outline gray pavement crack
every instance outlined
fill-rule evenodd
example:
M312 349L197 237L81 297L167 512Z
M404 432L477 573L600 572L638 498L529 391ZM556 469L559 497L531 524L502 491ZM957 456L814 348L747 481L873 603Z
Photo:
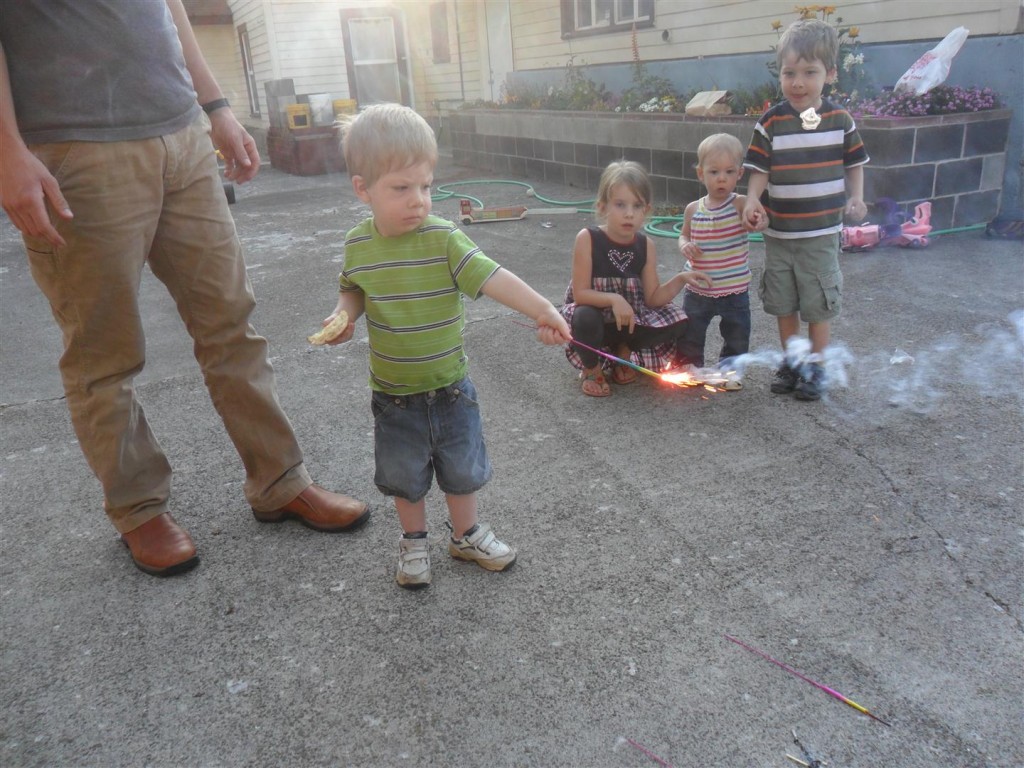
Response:
M929 530L940 544L942 553L954 566L965 586L990 600L997 609L1011 619L1019 632L1024 633L1024 620L1013 613L1011 606L997 597L989 590L975 583L966 570L964 563L951 552L948 545L949 539L918 509L916 504L910 504L909 513L923 526ZM819 426L836 434L836 439L875 470L888 484L894 496L899 498L901 490L882 464L874 460L861 448L818 419Z

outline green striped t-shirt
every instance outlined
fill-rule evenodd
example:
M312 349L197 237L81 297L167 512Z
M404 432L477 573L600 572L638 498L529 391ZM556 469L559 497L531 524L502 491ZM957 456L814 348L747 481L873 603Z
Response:
M370 217L346 233L345 265L339 279L341 292L360 291L364 294L364 309L369 335L371 388L390 394L405 395L441 388L460 381L467 374L468 362L463 345L465 321L463 295L477 299L484 284L500 267L450 221L430 215L416 231L397 237L382 237L376 230Z

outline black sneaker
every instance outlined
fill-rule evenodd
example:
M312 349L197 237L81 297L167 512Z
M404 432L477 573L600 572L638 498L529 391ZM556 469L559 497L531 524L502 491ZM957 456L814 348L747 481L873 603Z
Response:
M798 372L790 366L788 362L783 362L781 367L775 371L773 380L770 386L770 391L775 394L789 394L794 391L800 378Z
M794 395L796 399L807 401L816 401L820 399L825 387L825 374L824 369L819 363L809 363L805 367L796 385Z

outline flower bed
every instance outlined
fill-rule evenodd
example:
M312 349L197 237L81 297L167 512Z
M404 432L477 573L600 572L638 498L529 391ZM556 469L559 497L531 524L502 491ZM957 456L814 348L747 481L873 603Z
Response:
M510 176L573 186L594 194L602 171L611 161L623 158L638 161L651 171L656 202L684 205L704 194L695 172L697 146L704 137L717 132L731 133L747 144L757 118L741 116L696 118L678 114L573 112L556 110L469 109L452 114L450 123L453 160L458 164L484 170L498 177ZM999 212L1011 110L988 111L920 117L856 118L872 161L865 169L865 199L869 204L880 197L892 198L910 214L918 201L932 201L932 226L939 230L987 223Z

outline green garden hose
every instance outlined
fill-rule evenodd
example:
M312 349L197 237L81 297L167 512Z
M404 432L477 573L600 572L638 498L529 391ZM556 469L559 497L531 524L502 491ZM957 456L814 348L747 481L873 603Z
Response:
M597 201L593 198L579 201L559 201L547 198L537 194L532 184L516 180L494 179L479 179L450 182L439 185L431 198L434 203L454 197L465 198L480 207L484 207L483 202L477 198L464 193L457 193L451 188L463 186L489 184L499 184L520 186L526 188L526 194L548 205L570 207L576 207L579 213L595 213L595 208L579 206L591 206ZM684 221L684 216L654 216L649 219L644 227L644 232L650 236L677 239ZM974 224L965 226L931 231L929 237L984 229L987 224ZM763 242L763 235L757 231L749 234L750 242ZM670 228L666 229L662 226L670 223Z

